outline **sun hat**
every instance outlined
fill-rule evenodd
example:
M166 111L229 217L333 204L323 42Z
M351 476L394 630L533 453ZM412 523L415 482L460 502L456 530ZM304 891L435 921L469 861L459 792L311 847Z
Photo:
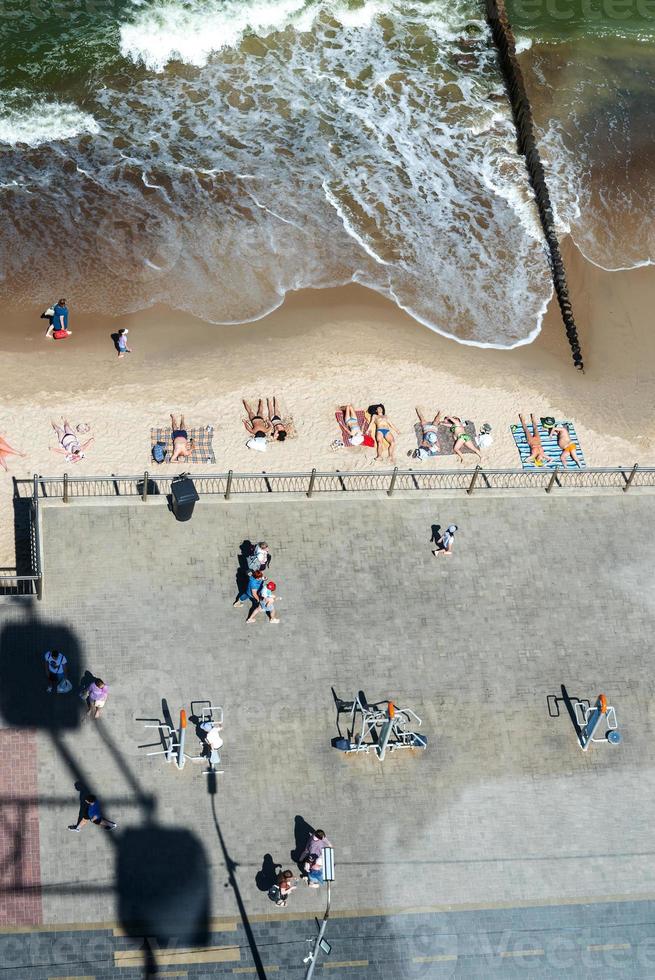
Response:
M375 445L375 441L371 435L367 434L364 437L363 441L363 445L367 446L368 447L374 447Z
M276 584L274 581L270 581L266 583L266 587L269 591L274 592L276 591Z
M458 530L458 526L453 524L454 525L450 525L447 529L448 532L452 534Z
M351 444L357 446L364 444L365 438L360 432L359 434L351 435L350 440Z

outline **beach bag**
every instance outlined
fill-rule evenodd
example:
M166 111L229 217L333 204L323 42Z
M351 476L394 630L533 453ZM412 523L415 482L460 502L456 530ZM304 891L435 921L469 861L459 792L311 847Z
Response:
M65 694L69 693L72 689L72 684L70 680L65 678L59 682L56 689L58 694Z
M59 329L61 330L53 330L53 337L58 340L67 338L69 335L68 331Z
M54 307L50 307L46 309L42 315L42 318L49 318L54 317Z
M165 443L159 441L153 446L152 451L152 455L153 459L156 463L160 464L164 462L166 454Z

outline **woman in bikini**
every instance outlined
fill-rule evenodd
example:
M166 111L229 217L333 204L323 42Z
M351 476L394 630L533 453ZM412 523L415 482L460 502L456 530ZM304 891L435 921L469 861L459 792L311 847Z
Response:
M64 455L67 462L75 463L81 461L84 457L84 451L90 444L93 440L93 436L81 445L77 436L67 420L63 419L63 427L52 421L52 427L56 431L60 445L52 450Z
M364 435L360 426L356 413L352 404L348 404L342 409L345 427L349 434L351 445L358 446L363 444L364 440Z
M194 439L188 439L188 433L185 427L184 415L180 415L179 425L177 424L173 415L171 415L173 450L170 461L171 463L185 461L190 457L195 449Z
M481 454L474 441L472 436L466 432L466 428L461 418L457 417L445 417L444 422L450 425L450 431L454 438L453 452L457 455L460 462L463 462L462 447L467 446L468 450L481 458Z
M419 449L423 449L430 455L434 455L439 452L438 441L438 427L441 423L441 414L439 410L431 422L425 419L417 406L416 411L420 424L422 437Z
M12 455L23 457L27 454L18 452L10 446L3 437L0 437L0 464L7 472L8 469L5 457Z
M266 421L263 416L263 400L259 399L256 413L249 404L243 398L243 404L249 418L243 420L244 426L254 439L260 439L264 441L271 428L270 422Z
M284 441L288 435L287 431L278 412L277 401L275 395L272 399L267 399L268 417L269 422L272 428L272 439L279 441Z
M557 436L558 446L561 450L561 454L560 458L563 466L566 466L567 456L570 456L571 460L581 469L581 464L577 457L575 445L571 438L570 432L566 424L562 424L558 426L553 426L550 430L552 434Z
M387 454L390 462L395 463L395 438L393 433L399 434L399 430L390 421L386 415L383 405L377 405L376 414L372 416L367 432L375 438L377 450L376 460L382 460L385 445L387 449Z

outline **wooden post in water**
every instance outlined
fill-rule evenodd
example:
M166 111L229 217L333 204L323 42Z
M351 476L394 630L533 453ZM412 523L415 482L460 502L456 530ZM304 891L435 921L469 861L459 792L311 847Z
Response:
M552 277L574 364L577 369L584 370L581 350L569 295L565 271L554 221L552 206L543 168L536 142L532 111L525 87L523 76L516 55L515 40L505 5L505 0L485 0L487 19L497 51L508 97L511 105L517 138L518 151L524 156L549 254Z

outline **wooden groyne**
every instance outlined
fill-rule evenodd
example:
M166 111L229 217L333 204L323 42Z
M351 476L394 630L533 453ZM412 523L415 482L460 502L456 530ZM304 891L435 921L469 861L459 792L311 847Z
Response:
M512 111L517 137L518 150L524 156L528 173L549 253L552 277L574 364L577 369L583 370L583 362L567 284L566 275L555 227L553 212L542 163L536 142L533 116L523 77L516 55L515 41L504 0L485 0L487 18L498 54L500 65Z

